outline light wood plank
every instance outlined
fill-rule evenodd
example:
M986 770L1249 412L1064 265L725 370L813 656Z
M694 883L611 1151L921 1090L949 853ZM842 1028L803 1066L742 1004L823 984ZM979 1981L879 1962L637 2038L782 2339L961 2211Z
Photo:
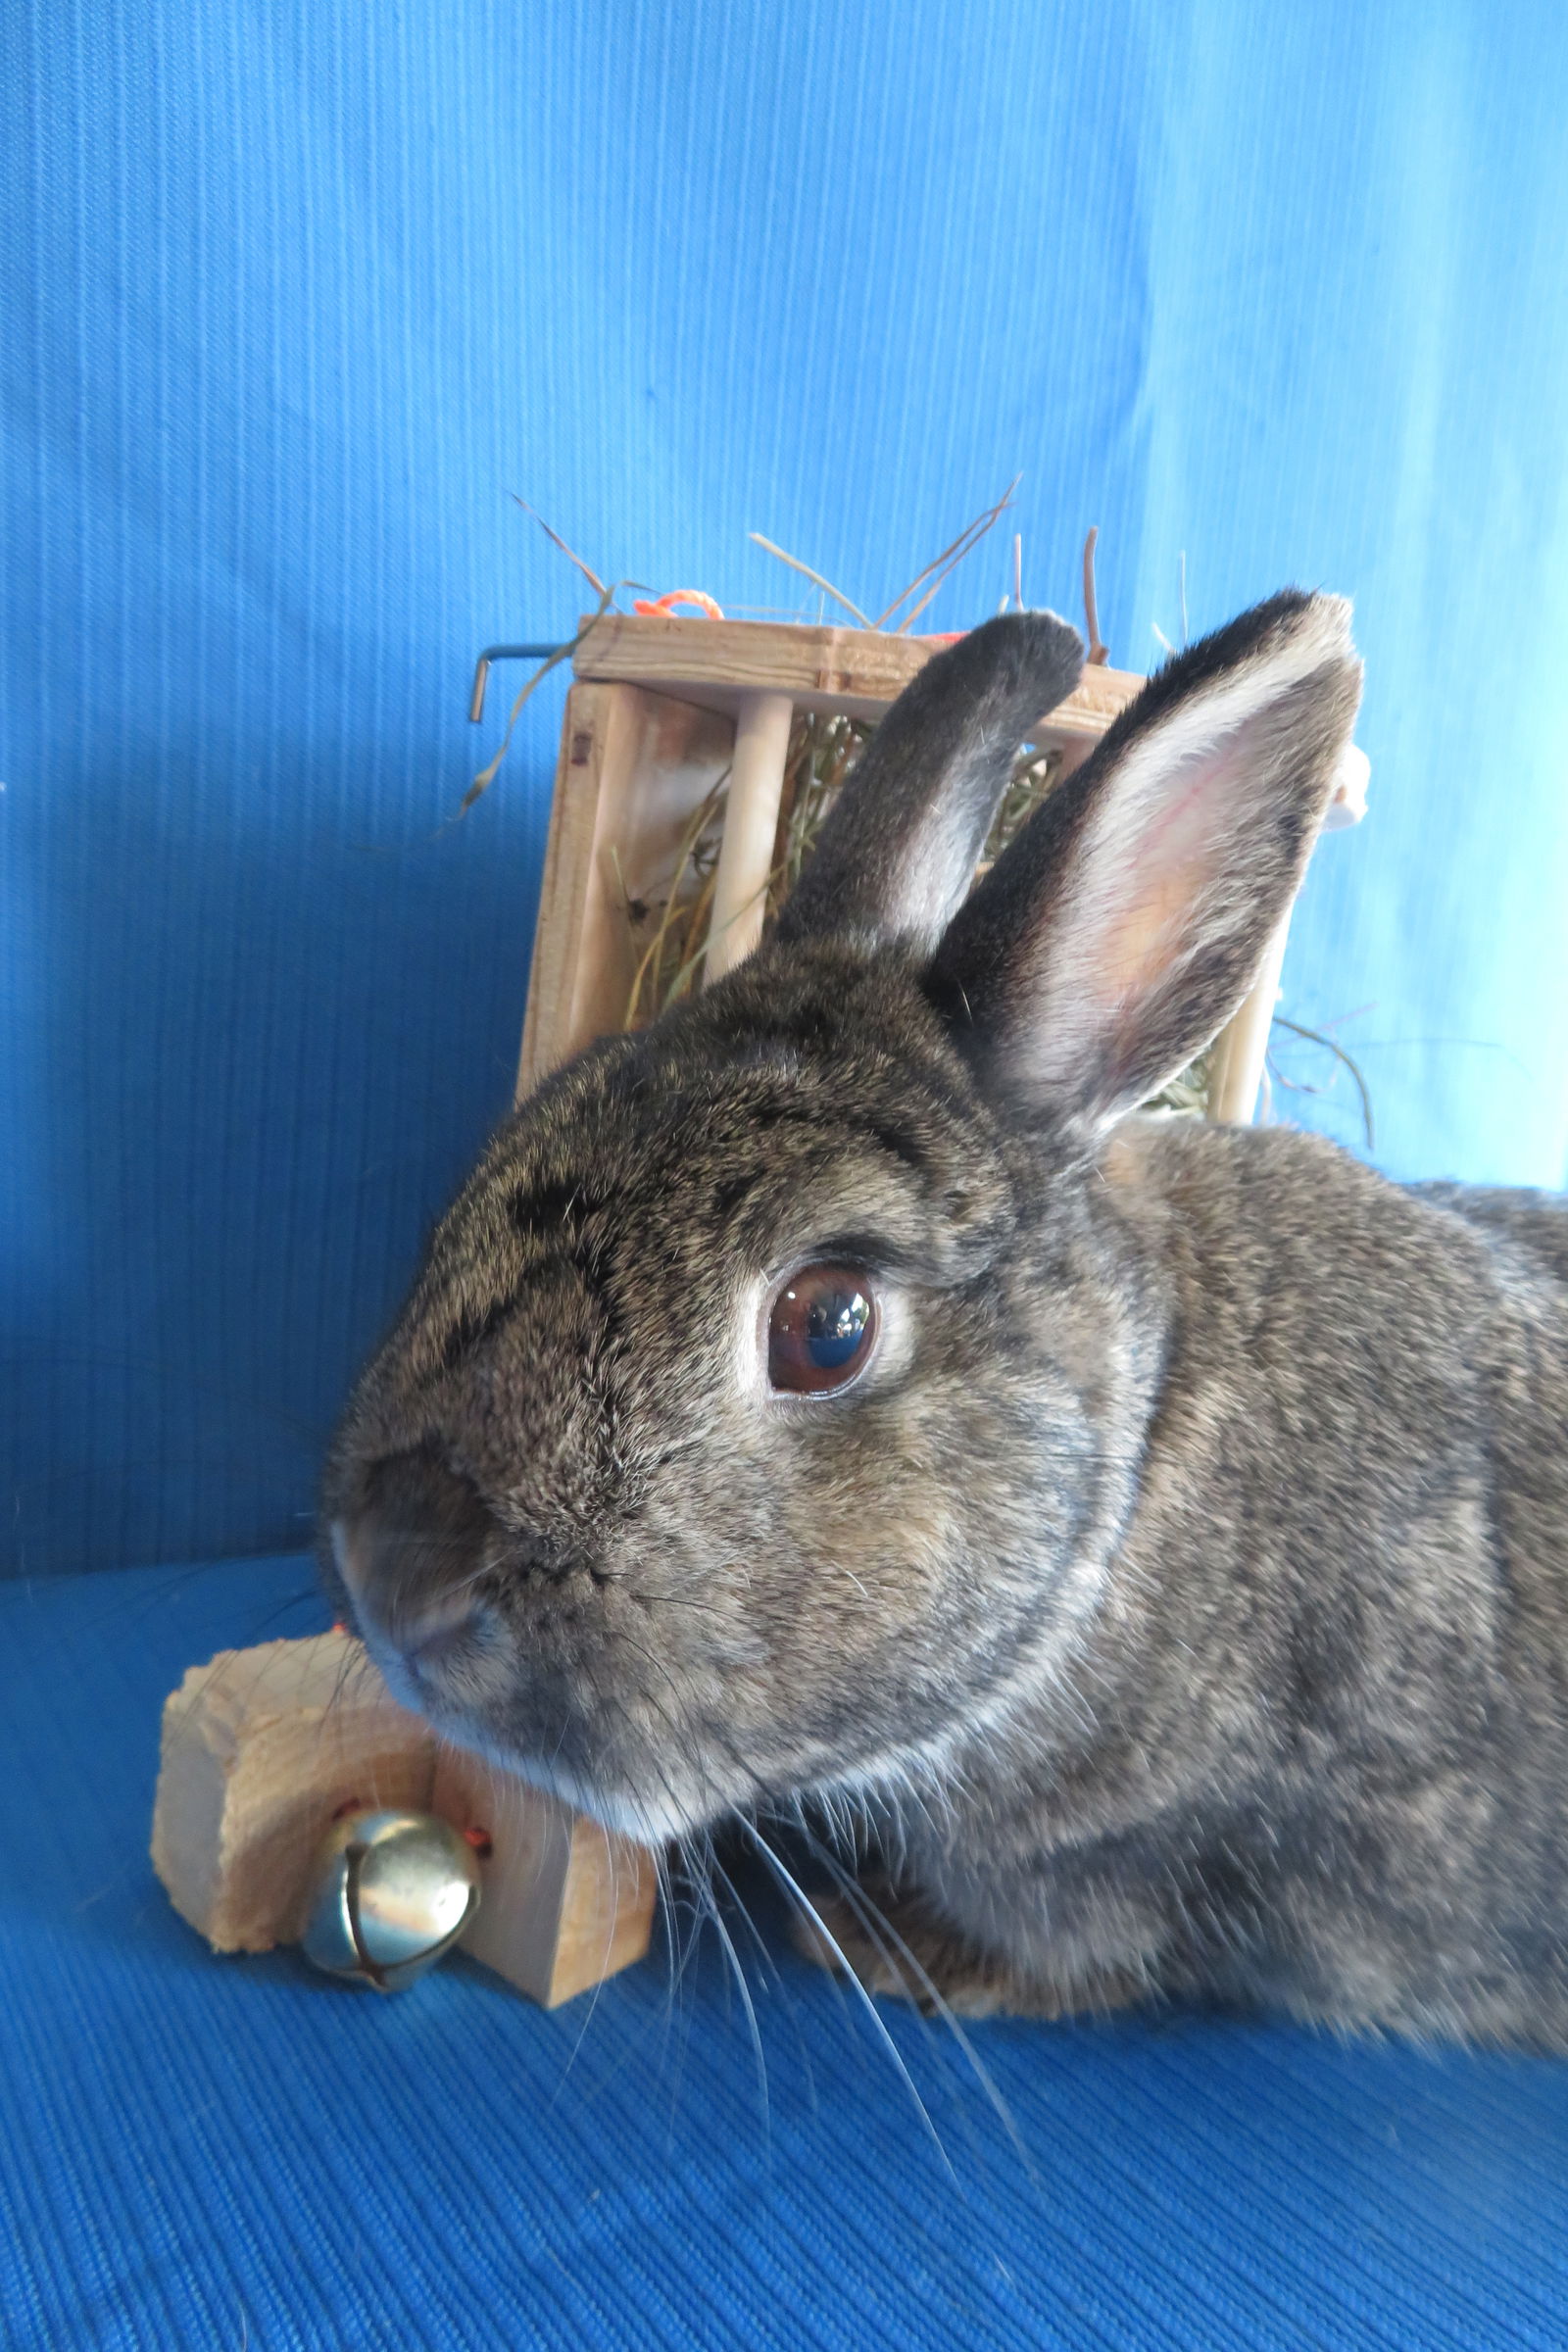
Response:
M612 688L576 683L568 692L563 724L532 953L515 1098L521 1102L546 1071L564 1059L559 1041L567 1031L601 780L616 699Z
M758 692L787 693L798 709L876 718L940 648L938 641L854 628L608 613L596 620L587 616L573 665L580 680L641 684L710 710L734 712L742 696ZM1075 692L1054 710L1034 739L1041 744L1099 737L1145 683L1137 674L1099 665L1086 668Z
M674 883L682 841L693 812L727 770L733 750L734 724L728 716L623 683L578 683L568 695L537 925L517 1086L519 1102L546 1075L597 1037L621 1029L635 971L636 945L627 916L627 899L657 903Z

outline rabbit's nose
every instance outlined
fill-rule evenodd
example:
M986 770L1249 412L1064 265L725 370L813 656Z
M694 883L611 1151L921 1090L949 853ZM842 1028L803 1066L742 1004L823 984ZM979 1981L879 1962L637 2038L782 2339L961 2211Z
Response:
M333 1525L332 1536L335 1560L368 1640L393 1647L412 1668L431 1668L472 1634L489 1615L479 1588L489 1566L497 1525L475 1490L428 1447L378 1462L370 1472L364 1510Z

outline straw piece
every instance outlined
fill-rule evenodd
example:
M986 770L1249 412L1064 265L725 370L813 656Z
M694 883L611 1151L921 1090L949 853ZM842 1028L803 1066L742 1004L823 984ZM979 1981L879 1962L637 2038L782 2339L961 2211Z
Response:
M591 568L525 500L514 492L514 501L536 520L549 539L576 567L596 594L603 597L607 594L604 584Z
M941 573L927 593L899 625L897 633L905 633L920 612L924 611L949 575L989 531L1004 512L1007 511L1020 476L1015 476L997 504L972 520L958 535L886 609L873 625L882 628L908 596L934 573Z
M789 554L760 533L754 531L747 534L752 541L795 570L808 578L820 589L832 597L863 626L869 627L873 625L859 609L830 582L811 567Z

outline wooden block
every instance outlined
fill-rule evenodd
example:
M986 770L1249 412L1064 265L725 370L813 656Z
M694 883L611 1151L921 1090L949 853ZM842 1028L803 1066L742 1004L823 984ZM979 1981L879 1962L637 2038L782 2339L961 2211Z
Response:
M220 1951L265 1951L303 1935L316 1861L336 1814L348 1803L437 1812L461 1829L484 1829L491 1850L481 1854L481 1904L464 1947L518 1988L552 2007L644 1955L650 1940L658 1876L654 1857L527 1786L445 1745L425 1721L395 1702L357 1639L337 1633L224 1652L189 1672L166 1703L152 1842L153 1863L179 1913Z
M493 1850L481 1853L481 1904L462 1948L546 2007L555 2007L644 1956L650 1944L657 1890L657 1868L653 1854L474 1757L444 1746L438 1760L433 1809L462 1830L486 1833Z
M313 1864L337 1809L347 1801L427 1810L434 1788L436 1740L426 1724L395 1703L358 1642L340 1632L219 1653L209 1664L191 1668L165 1707L152 1841L152 1862L178 1911L220 1951L264 1951L303 1934Z

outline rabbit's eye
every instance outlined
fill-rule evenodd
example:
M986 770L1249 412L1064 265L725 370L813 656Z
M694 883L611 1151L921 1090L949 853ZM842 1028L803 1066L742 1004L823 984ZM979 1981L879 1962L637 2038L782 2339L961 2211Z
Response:
M804 1268L781 1291L772 1308L768 1338L768 1376L773 1389L795 1393L822 1393L843 1387L861 1370L871 1351L877 1328L877 1304L862 1273L849 1266L820 1264Z

